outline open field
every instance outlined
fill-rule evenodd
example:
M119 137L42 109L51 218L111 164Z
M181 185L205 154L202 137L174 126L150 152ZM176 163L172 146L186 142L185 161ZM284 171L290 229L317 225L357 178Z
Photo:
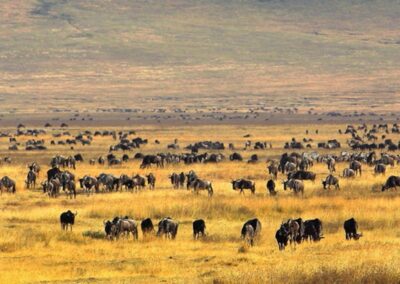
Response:
M75 146L74 151L67 146L51 146L48 141L68 138L52 138L51 133L60 133L60 129L47 129L47 133L35 139L45 139L49 149L41 152L20 150L13 152L7 150L9 138L0 138L0 157L12 157L11 164L0 164L0 176L8 175L17 181L17 194L3 194L0 198L0 283L26 282L55 282L70 283L81 282L118 283L135 282L152 283L156 282L179 283L257 283L304 282L313 283L330 282L397 283L400 278L400 215L399 211L400 199L396 191L380 192L381 186L389 175L398 175L399 166L389 167L386 176L375 176L371 167L363 165L363 175L352 180L340 178L341 190L323 190L320 180L328 174L326 165L317 163L311 170L318 174L315 183L306 181L304 197L294 196L291 191L284 191L280 182L285 177L280 175L277 181L278 196L270 197L264 185L268 178L265 160L278 158L285 150L281 147L294 136L298 141L304 137L313 138L312 148L304 152L333 153L349 150L345 142L348 136L336 134L338 129L345 129L344 125L224 126L171 127L141 126L121 130L136 130L136 135L148 139L150 143L135 151L126 152L131 158L134 153L185 152L184 146L202 140L223 141L226 145L233 142L246 161L253 154L259 154L260 162L253 164L225 161L216 164L168 165L163 168L139 169L140 161L131 160L120 166L89 165L88 160L106 154L110 145L117 143L110 137L95 137L90 146ZM118 192L91 195L78 194L76 200L68 200L64 194L53 200L39 190L24 189L27 162L38 161L43 169L39 179L43 180L51 157L56 154L70 155L81 152L85 159L74 172L78 178L88 174L93 176L103 172L116 174L145 174L153 171L157 179L155 191L146 189L138 193ZM138 220L150 217L155 222L166 216L174 217L180 224L176 241L171 241L155 238L144 239L140 232L138 241L129 240L109 241L102 237L103 220L126 215ZM300 217L304 219L320 218L323 222L324 239L317 243L304 243L293 248L288 246L284 252L279 251L274 236L282 221ZM190 191L172 189L167 176L173 172L188 171L194 169L199 176L213 182L214 196L210 199L204 191L197 196ZM254 247L248 248L239 237L242 223L253 217L260 218L263 227ZM363 237L358 241L345 241L343 221L352 217L357 218ZM247 190L244 196L232 190L230 180L242 177L256 181L256 195L251 195ZM58 214L68 209L79 212L72 232L61 232ZM202 217L207 223L207 238L193 241L191 222ZM315 143L338 137L344 148L335 150L316 150ZM243 150L242 146L248 140L272 142L273 148L265 150ZM181 150L167 150L166 146L177 137ZM101 128L69 128L72 135L87 129L93 131ZM339 162L336 176L349 164ZM17 141L22 143L32 137L18 136ZM389 134L388 138L399 141L399 134ZM232 150L219 151L228 157ZM305 135L305 129L310 129L310 135ZM161 144L154 144L156 138ZM118 158L123 152L116 152ZM251 138L243 138L248 133ZM10 128L2 131L15 131Z
M171 115L183 110L189 117L201 111L205 113L248 113L273 114L276 107L292 111L296 107L299 113L358 112L388 113L399 107L400 22L399 18L400 6L397 1L389 0L368 1L313 0L261 1L256 0L212 1L183 0L147 1L98 1L30 0L22 1L6 0L0 2L0 92L1 112L7 117L15 113L83 112L107 114L115 112L152 112L161 109ZM145 119L136 118L143 123Z

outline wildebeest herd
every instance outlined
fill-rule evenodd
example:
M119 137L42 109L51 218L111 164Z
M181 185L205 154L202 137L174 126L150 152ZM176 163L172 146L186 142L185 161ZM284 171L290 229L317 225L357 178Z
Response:
M158 229L156 232L153 222L149 217L140 222L127 216L123 217L116 216L111 220L103 220L105 238L112 240L117 240L121 237L127 238L131 235L134 240L138 240L139 224L142 232L143 238L153 235L173 240L177 237L179 225L179 222L170 217L162 218L158 223ZM319 218L303 221L302 217L297 219L289 219L281 224L275 235L276 241L280 250L284 250L289 243L294 247L299 244L305 241L317 242L324 238L322 221ZM261 235L262 226L261 221L257 218L246 221L243 225L240 234L241 238L249 246L253 246L257 237ZM358 240L362 235L358 230L358 222L353 218L345 221L343 226L346 240ZM72 232L72 227L75 223L75 218L78 213L73 213L69 210L60 214L60 221L62 230L68 230L68 226ZM198 219L193 221L192 225L193 229L193 239L196 240L206 237L206 222L202 219Z
M339 149L343 146L335 138L317 144L320 151L286 152L276 157L267 157L265 170L267 175L265 182L266 193L272 196L277 196L279 187L285 190L292 190L295 195L303 195L307 190L307 182L316 183L317 173L312 170L317 163L326 166L327 174L319 184L323 190L335 189L340 190L340 180L345 179L356 179L365 174L365 168L369 167L375 175L385 175L388 168L400 163L400 156L393 153L400 145L385 137L390 133L399 133L399 127L395 123L391 128L386 124L373 126L361 125L357 127L350 125L343 131L339 130L339 135L350 135L347 144L352 151L342 151L337 154L327 154L322 150L331 149ZM49 160L50 169L46 173L46 179L38 183L41 168L37 162L29 163L25 183L26 188L35 189L40 184L42 192L55 199L63 192L73 200L79 194L111 193L124 191L137 192L145 189L154 190L159 177L152 173L143 176L139 174L119 174L101 173L97 175L84 175L78 178L73 171L84 161L83 155L79 153L67 156L56 155ZM168 150L173 149L173 153L144 154L139 152L130 157L125 152L120 159L116 155L117 150L128 151L140 148L151 142L147 139L140 138L128 139L135 132L96 132L86 131L64 142L69 145L91 145L95 136L110 136L119 143L109 146L109 154L88 160L90 165L107 165L112 168L133 159L141 161L139 169L161 168L182 163L186 165L227 162L240 163L243 159L241 153L235 152L239 149L233 143L229 143L228 149L234 151L227 159L224 154L216 152L225 149L224 143L217 141L200 141L182 148L191 152L177 154L176 151L180 149L178 139L168 146ZM305 241L319 241L324 237L322 233L322 223L321 219L303 220L300 218L287 220L280 225L275 235L279 247L282 251L289 243L294 246ZM211 198L218 189L211 181L191 170L187 172L173 172L167 177L173 189L186 189L198 194L203 191ZM104 221L104 228L107 238L111 240L130 235L138 240L138 221L126 216ZM143 236L154 234L175 240L180 223L169 217L159 220L157 233L150 218L141 221L140 225ZM252 247L261 231L261 222L256 218L244 223L240 236ZM253 195L257 190L256 182L248 177L230 178L232 189L244 195L247 189ZM353 218L344 222L346 239L358 239L363 235L358 232L358 223ZM283 149L311 149L312 138L304 138L300 141L292 138L291 142L285 143ZM0 179L0 192L17 193L16 181L6 175ZM243 150L266 150L272 148L272 143L264 141L254 141L246 140ZM60 216L61 226L65 231L74 224L77 213L67 211ZM193 237L197 239L206 236L206 225L203 219L193 221ZM382 185L381 192L400 187L400 176L390 175ZM39 145L44 147L45 141L30 139L25 146ZM260 163L258 154L252 154L247 162L251 164ZM339 175L337 171L337 163L346 163L346 167ZM17 136L9 138L12 145L18 146ZM383 143L376 143L380 132ZM155 144L159 145L161 141L155 140ZM11 163L11 159L7 158L7 163ZM55 142L51 144L63 145Z

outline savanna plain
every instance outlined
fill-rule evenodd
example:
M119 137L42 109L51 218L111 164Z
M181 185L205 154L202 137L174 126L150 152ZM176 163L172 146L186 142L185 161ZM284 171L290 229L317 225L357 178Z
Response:
M51 134L64 132L59 128L46 129L47 133L35 138L45 140L49 149L45 151L8 151L8 138L0 138L0 156L10 156L13 162L0 164L0 176L8 176L17 181L17 194L3 193L0 199L0 283L43 283L48 282L71 283L81 282L116 283L152 283L156 282L179 283L328 283L349 283L353 282L374 283L398 283L400 278L400 215L399 211L400 199L396 191L381 192L381 186L389 175L398 175L399 166L389 167L385 176L375 176L372 167L364 166L362 176L351 179L340 178L341 190L324 190L320 181L328 175L327 165L316 163L311 170L318 174L315 182L305 181L305 196L295 196L291 190L284 191L282 185L283 175L277 176L277 196L270 196L265 185L269 178L266 160L279 158L286 150L282 146L293 137L297 139L313 138L312 149L303 149L298 152L311 152L316 150L316 143L336 138L342 143L342 149L317 151L321 153L339 154L348 150L346 142L349 136L338 134L338 129L345 129L345 125L314 125L249 126L186 126L172 127L138 126L116 130L136 130L136 136L148 139L149 143L141 148L126 152L130 158L128 162L115 166L89 164L89 160L108 153L109 146L116 143L111 137L94 137L91 145L70 147L60 145L50 146L50 140L61 140L68 137L53 138ZM100 193L89 196L82 193L78 185L77 199L69 199L62 193L56 198L50 198L39 189L25 189L25 183L28 163L35 161L43 167L37 183L45 179L51 157L57 154L68 155L80 153L85 157L72 172L79 178L85 175L94 176L104 172L118 176L124 173L129 175L153 173L157 178L155 190L144 189L136 193L126 192ZM235 144L236 150L244 156L244 162L232 162L228 159L216 164L170 164L162 168L140 169L140 161L132 158L135 153L186 152L184 146L202 140L218 141ZM156 225L162 217L170 216L180 223L176 240L168 240L151 236L145 238L139 232L139 240L125 239L110 241L104 237L103 220L126 215L138 221L150 217ZM275 232L283 221L299 217L306 219L322 219L324 238L319 242L307 242L279 251L275 238ZM213 183L214 194L210 199L204 191L197 195L185 189L172 189L169 178L170 173L194 170L199 176ZM255 216L262 222L262 230L253 247L249 247L240 237L240 231L244 222ZM356 218L363 236L357 241L345 241L343 222L352 217ZM232 189L231 179L246 178L256 181L256 192L253 196L248 190L242 195ZM62 232L59 221L60 213L69 209L78 212L72 231ZM194 241L192 233L192 221L201 218L206 221L206 237ZM244 150L244 143L249 139L253 141L267 141L272 143L272 150ZM71 128L67 129L73 136L84 130L102 130L102 128ZM166 147L177 138L181 149L171 150ZM245 162L253 153L259 156L259 163ZM338 163L336 175L340 175L348 163ZM219 151L227 157L234 151L226 149ZM20 136L16 139L22 143L31 137ZM397 142L396 133L388 137ZM115 153L117 157L123 156L121 151ZM16 131L11 127L3 131ZM310 135L304 134L308 128ZM161 144L153 143L157 139ZM249 134L250 138L242 137Z

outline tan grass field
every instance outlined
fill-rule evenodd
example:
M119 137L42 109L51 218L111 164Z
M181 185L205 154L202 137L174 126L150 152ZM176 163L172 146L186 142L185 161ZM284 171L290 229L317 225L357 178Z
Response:
M50 146L48 151L41 153L19 151L15 153L8 152L6 138L0 140L0 156L12 156L13 164L0 166L0 176L8 175L17 181L17 195L3 194L0 199L0 283L82 282L117 283L286 283L398 283L400 276L400 199L397 192L380 192L380 186L390 174L398 175L399 167L389 168L385 178L373 176L373 171L365 165L363 175L353 180L340 180L341 191L323 191L320 180L328 174L326 166L318 163L311 169L318 174L316 182L305 182L305 195L296 197L292 192L284 192L278 177L278 197L269 197L264 184L268 178L265 159L278 157L283 152L282 145L292 137L303 138L305 129L316 130L316 125L302 126L239 127L227 126L180 128L135 127L138 136L149 139L150 143L139 150L144 153L167 151L165 146L177 137L182 148L193 141L216 140L242 147L245 140L242 136L249 133L252 141L272 141L273 150L240 150L246 159L255 152L262 160L257 164L225 161L219 164L169 165L161 169L140 170L138 161L130 161L120 167L90 166L87 160L106 153L112 138L95 138L92 146L78 146L73 152L64 146ZM68 200L64 194L53 200L39 191L24 189L23 182L27 173L26 164L36 159L45 168L54 153L66 154L81 152L86 160L74 171L79 178L85 174L96 175L102 172L112 173L116 175L153 172L157 178L156 191L144 190L138 193L109 193L90 196L79 194L76 200ZM171 241L154 238L144 239L140 231L138 242L125 239L113 242L94 236L103 230L103 220L126 214L138 220L150 217L156 224L162 217L171 216L180 222L177 240ZM304 219L319 218L323 221L325 239L318 243L305 243L279 252L274 235L283 220L299 217ZM209 199L204 191L197 196L186 190L173 190L167 176L173 172L187 171L194 169L200 176L213 182L215 195ZM260 218L263 227L254 247L248 248L239 237L242 223L253 217ZM244 177L256 180L256 195L247 192L243 197L231 189L230 179ZM358 241L345 241L343 222L352 217L356 218L364 236ZM72 232L61 232L58 215L68 209L79 212ZM337 136L337 129L344 125L319 125L320 135L308 135L317 143ZM207 238L195 241L192 236L192 221L202 217L207 223ZM339 164L337 176L347 164ZM160 139L161 145L153 144L154 139ZM344 145L346 136L338 136ZM84 129L71 129L72 134ZM223 154L228 155L232 151L225 150ZM39 180L44 180L43 170Z

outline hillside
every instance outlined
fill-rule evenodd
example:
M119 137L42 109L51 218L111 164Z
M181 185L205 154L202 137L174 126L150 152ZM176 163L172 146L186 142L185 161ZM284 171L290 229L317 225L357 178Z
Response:
M127 108L138 109L165 108L169 110L179 107L189 112L198 109L208 110L218 107L221 112L245 111L256 108L266 109L275 107L291 108L296 107L305 112L312 108L323 111L342 110L370 110L383 111L399 106L400 86L400 29L400 3L392 0L363 1L278 0L264 1L251 0L213 1L184 0L146 1L105 1L31 0L21 1L5 0L0 3L2 14L0 21L0 97L3 114L13 110L19 113L78 110L93 112L98 108Z

